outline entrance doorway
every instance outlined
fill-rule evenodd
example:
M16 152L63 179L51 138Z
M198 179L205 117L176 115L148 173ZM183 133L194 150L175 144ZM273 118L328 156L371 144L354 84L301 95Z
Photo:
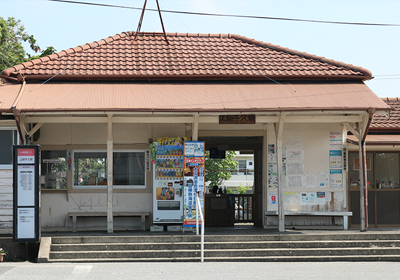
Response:
M237 156L235 158L238 162L237 171L232 171L232 178L223 182L218 186L219 190L215 192L216 187L210 185L209 192L205 198L205 211L206 225L211 226L233 226L238 223L251 223L257 226L262 226L262 137L201 137L199 141L205 141L206 150L218 150L236 151Z

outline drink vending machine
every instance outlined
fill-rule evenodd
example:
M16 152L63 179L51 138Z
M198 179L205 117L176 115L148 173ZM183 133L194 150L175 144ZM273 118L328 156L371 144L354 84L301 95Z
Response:
M157 139L157 144L153 143L154 144L152 149L155 150L155 157L153 157L153 220L154 224L172 223L181 224L183 223L183 183L184 179L183 174L184 161L183 144L184 138L180 137L181 138L161 138Z

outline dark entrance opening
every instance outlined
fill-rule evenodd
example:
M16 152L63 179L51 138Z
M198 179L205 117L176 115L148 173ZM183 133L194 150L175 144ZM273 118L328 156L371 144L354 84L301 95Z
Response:
M227 150L232 151L240 151L254 154L254 185L252 194L227 194L223 193L217 194L207 194L205 198L205 212L206 226L232 226L236 223L252 223L256 226L262 226L262 153L262 145L263 137L200 137L199 141L205 141L206 150L217 149L222 147Z

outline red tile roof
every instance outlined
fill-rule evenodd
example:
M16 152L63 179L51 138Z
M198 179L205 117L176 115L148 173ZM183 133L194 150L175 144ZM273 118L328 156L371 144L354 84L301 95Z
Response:
M279 80L284 79L288 80L345 79L351 78L364 80L372 77L371 72L362 68L309 54L254 40L239 35L205 34L187 34L171 33L167 34L170 46L166 42L162 33L139 33L135 41L133 32L125 32L102 40L63 51L41 58L11 67L5 70L1 74L8 77L16 77L18 73L24 75L26 79L37 79L42 80L57 75L54 79L69 79L99 80L112 79L116 80L165 79L171 80L180 78L201 79L207 80L214 79L266 79L263 75Z
M370 127L370 130L398 130L400 133L400 102L399 98L382 98L383 101L394 110L390 111L389 118L385 115L378 115L380 114L375 115Z

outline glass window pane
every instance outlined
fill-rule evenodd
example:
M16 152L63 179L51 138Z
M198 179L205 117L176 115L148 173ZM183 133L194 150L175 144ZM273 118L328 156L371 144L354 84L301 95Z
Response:
M114 185L145 185L145 156L144 152L114 152Z
M0 130L0 164L4 164L11 165L13 160L12 157L12 150L14 142L13 136L14 134L14 130Z
M360 164L359 154L357 153L349 153L349 165L350 169L349 174L350 188L359 188L360 182L359 172ZM374 186L374 171L373 173L374 168L373 153L366 153L367 171L367 180L368 188L373 188Z
M106 171L107 153L105 152L74 152L74 185L86 186L97 185L106 185L107 183Z
M400 188L399 181L399 153L376 153L376 172L377 188Z
M51 189L67 189L67 176L66 174L67 168L66 151L42 151L41 175L45 176L44 177L44 184L41 185L42 188Z

